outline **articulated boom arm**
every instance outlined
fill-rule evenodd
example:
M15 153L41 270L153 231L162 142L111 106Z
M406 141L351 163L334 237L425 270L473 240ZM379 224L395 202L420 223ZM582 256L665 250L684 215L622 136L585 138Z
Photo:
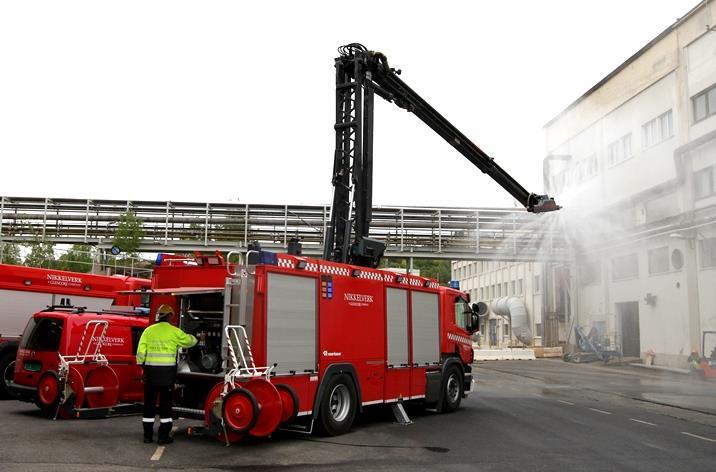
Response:
M439 113L398 77L401 71L390 68L386 56L379 52L369 51L362 45L354 43L339 48L340 57L336 58L336 147L333 178L334 196L331 218L331 226L326 238L324 258L361 265L377 266L383 251L382 243L367 238L371 219L372 182L373 97L374 93L415 115L455 148L479 169L490 176L531 212L541 213L560 209L553 198L529 192L513 178L482 150Z

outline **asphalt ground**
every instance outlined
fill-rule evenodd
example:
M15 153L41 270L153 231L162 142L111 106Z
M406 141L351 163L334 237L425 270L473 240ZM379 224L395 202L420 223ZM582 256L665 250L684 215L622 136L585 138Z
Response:
M0 402L0 470L118 471L143 469L170 470L364 470L577 471L716 471L716 416L691 409L669 406L636 397L641 393L671 395L679 377L655 381L652 372L633 372L627 369L565 364L560 361L498 361L479 365L477 393L465 400L460 411L450 414L434 414L415 407L407 409L414 423L407 426L394 424L389 408L375 408L360 416L351 433L338 437L307 436L294 433L277 433L271 439L245 441L228 447L210 438L188 437L183 430L197 421L179 420L174 444L164 447L143 444L139 416L116 417L108 419L51 421L41 416L33 405L14 401ZM707 397L711 391L716 396L716 382L689 385L689 392Z

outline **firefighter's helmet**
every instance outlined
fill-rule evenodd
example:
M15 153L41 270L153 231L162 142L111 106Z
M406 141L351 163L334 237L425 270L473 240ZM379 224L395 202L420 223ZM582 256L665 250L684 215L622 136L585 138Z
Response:
M161 304L157 310L155 318L155 321L159 322L160 321L167 321L174 315L174 311L171 306L166 304Z

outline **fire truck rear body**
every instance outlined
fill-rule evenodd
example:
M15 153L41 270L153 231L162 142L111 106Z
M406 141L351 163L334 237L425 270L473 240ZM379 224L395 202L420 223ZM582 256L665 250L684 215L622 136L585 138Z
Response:
M181 356L178 382L184 387L179 393L178 413L197 412L205 407L207 393L232 366L227 363L227 342L223 329L230 325L243 325L250 341L250 350L256 365L271 367L269 379L272 384L289 386L299 401L297 415L314 419L320 416L321 402L326 401L326 387L333 376L348 375L355 391L356 411L365 406L419 400L441 409L446 391L446 372L459 371L460 383L452 389L461 395L471 391L473 352L465 314L470 310L466 293L440 286L431 279L356 266L288 255L262 252L260 264L245 266L226 265L221 258L210 266L201 255L198 265L166 263L154 269L152 313L160 303L171 303L181 315L179 325L186 331L197 336L199 344Z

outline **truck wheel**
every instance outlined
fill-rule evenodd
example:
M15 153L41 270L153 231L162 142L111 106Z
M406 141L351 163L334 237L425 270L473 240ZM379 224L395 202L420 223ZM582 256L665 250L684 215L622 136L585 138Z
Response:
M464 384L463 386L464 376L459 367L455 365L450 365L445 374L445 379L443 385L443 398L441 412L452 412L459 409L463 394Z
M0 399L12 398L12 396L9 390L9 385L12 381L14 376L14 370L15 352L9 352L0 357Z
M322 432L328 435L333 436L344 434L350 430L356 414L357 408L357 396L355 390L354 384L350 376L344 374L340 374L331 377L326 384L319 407L318 424Z

